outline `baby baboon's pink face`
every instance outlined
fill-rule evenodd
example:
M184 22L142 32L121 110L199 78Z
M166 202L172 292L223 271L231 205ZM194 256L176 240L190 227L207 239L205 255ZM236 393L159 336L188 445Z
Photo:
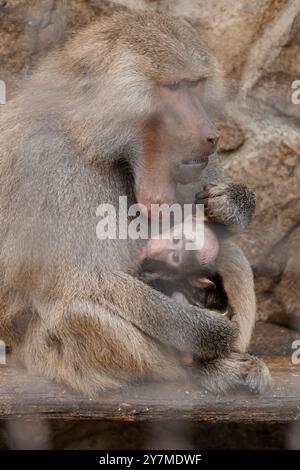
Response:
M148 258L161 261L168 265L178 269L184 267L190 258L191 250L186 250L186 244L194 241L191 238L191 234L184 232L182 224L174 227L174 228L169 239L150 240L144 248L142 255L142 258ZM206 225L204 225L204 238L202 247L195 250L194 254L200 265L207 265L214 262L219 252L219 243L217 238L213 231Z

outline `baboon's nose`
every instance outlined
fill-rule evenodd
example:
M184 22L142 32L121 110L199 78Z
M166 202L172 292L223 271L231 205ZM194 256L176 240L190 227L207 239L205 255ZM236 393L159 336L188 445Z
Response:
M220 136L220 133L218 131L214 131L216 132L210 134L206 139L207 143L211 145L211 147L215 149L219 140Z

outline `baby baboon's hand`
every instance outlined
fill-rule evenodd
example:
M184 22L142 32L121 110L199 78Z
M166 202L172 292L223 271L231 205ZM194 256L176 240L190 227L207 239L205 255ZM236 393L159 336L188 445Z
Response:
M234 232L242 230L251 220L255 210L256 198L254 192L249 189L245 186L239 184L230 183L226 184L209 184L204 187L204 190L196 194L195 199L195 204L204 204L205 216L212 222L224 225Z

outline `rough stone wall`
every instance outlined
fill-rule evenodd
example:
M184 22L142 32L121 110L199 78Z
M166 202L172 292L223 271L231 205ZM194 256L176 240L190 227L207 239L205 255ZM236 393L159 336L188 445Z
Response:
M231 117L222 125L224 134L221 144L221 151L227 171L235 180L243 182L255 189L257 196L257 213L254 221L247 231L239 239L251 262L255 272L260 318L265 319L293 315L300 317L300 106L291 103L292 82L300 78L300 0L120 0L123 5L138 8L146 8L178 16L184 16L198 28L205 30L210 45L224 68L224 78L231 91L226 114ZM17 85L32 69L39 58L81 26L102 15L111 13L110 1L101 0L0 0L0 79L6 80L9 98Z

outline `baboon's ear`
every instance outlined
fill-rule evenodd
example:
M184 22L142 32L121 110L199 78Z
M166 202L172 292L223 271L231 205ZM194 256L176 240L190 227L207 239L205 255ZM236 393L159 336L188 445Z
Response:
M208 278L202 277L196 277L198 278L194 278L191 280L191 284L195 287L205 289L214 286L215 284L213 281Z

